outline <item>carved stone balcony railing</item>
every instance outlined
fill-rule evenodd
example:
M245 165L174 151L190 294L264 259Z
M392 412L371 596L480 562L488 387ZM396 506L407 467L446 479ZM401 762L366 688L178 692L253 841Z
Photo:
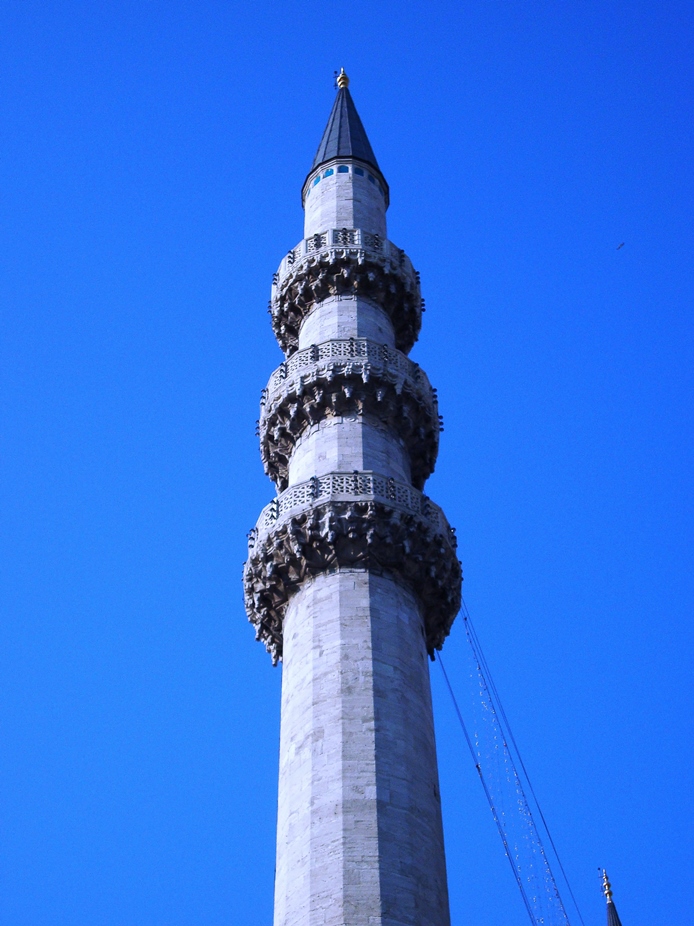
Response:
M416 278L416 273L410 260L404 251L384 237L358 229L343 228L341 229L330 229L314 235L302 241L285 256L280 265L273 283L280 288L287 276L291 274L297 263L304 257L312 255L334 246L345 246L362 248L381 253L404 268L407 274Z
M261 399L261 415L258 425L262 461L266 472L282 491L287 485L289 461L297 441L304 432L324 418L353 414L372 416L389 426L404 442L410 454L412 482L420 489L433 471L438 451L440 423L436 394L423 370L399 351L366 339L330 340L295 353L273 373Z
M258 639L262 640L276 663L282 656L282 621L289 600L307 578L341 569L362 569L393 576L412 588L422 607L426 645L430 654L441 647L460 606L462 573L456 554L456 538L440 508L414 488L373 472L333 473L290 488L264 509L254 529L249 533L249 556L244 568L245 607Z
M397 347L407 353L416 341L421 325L422 303L418 275L404 252L390 241L357 229L331 229L304 240L285 257L274 277L270 305L273 329L283 352L291 355L298 347L298 334L303 318L311 312L315 305L331 296L350 295L362 296L380 306L392 319Z
M391 507L419 516L438 532L445 535L453 549L457 546L455 532L450 528L441 508L431 501L427 496L410 485L370 471L358 471L351 473L330 473L293 486L276 497L264 508L249 536L249 548L259 541L263 535L273 530L297 510L322 500L344 501L357 498L387 503Z

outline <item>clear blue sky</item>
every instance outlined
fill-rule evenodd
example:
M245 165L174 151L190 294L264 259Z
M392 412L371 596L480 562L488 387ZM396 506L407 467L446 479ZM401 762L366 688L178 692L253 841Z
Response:
M692 6L687 2L497 0L415 3L130 2L8 2L0 10L0 341L2 513L0 564L0 923L15 926L242 926L271 923L280 679L246 621L240 589L246 532L274 490L261 468L254 430L260 390L281 358L266 313L272 272L303 231L299 192L333 102L332 72L342 65L392 194L388 231L419 268L428 311L414 356L437 385L446 425L437 470L427 489L458 529L466 597L588 926L605 922L596 869L607 866L624 926L671 926L687 918L692 894L692 290ZM432 669L454 926L521 926L527 920L435 665ZM448 673L462 685L465 638L458 626L446 647Z

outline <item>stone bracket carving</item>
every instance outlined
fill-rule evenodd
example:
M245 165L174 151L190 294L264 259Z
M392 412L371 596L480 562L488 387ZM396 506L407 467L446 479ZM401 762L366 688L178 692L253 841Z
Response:
M456 555L456 538L439 508L413 489L372 473L332 474L288 490L292 498L279 497L264 512L249 536L249 556L244 568L244 598L249 619L276 664L282 653L282 625L287 603L304 581L319 574L353 567L392 576L411 586L422 606L425 623L426 645L429 653L441 648L461 604L462 569ZM348 498L350 478L355 497Z
M304 431L327 417L355 414L373 416L388 426L403 440L409 451L413 484L420 490L433 471L438 451L440 424L436 395L422 369L398 351L365 339L351 339L327 342L296 353L273 374L261 398L261 415L258 425L262 461L266 472L282 490L286 488L289 462L297 441Z
M402 251L391 243L357 230L331 230L303 242L285 258L273 280L272 295L269 307L274 332L283 351L289 355L297 350L299 329L304 318L319 303L332 296L356 295L370 300L383 309L390 317L394 326L396 346L407 354L419 335L423 308L418 275ZM336 243L335 234L355 232L355 244Z

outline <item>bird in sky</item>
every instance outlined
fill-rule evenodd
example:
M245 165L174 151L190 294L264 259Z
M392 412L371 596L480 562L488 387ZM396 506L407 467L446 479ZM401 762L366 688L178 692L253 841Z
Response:
M617 250L621 249L624 246L625 242L621 242L617 247Z

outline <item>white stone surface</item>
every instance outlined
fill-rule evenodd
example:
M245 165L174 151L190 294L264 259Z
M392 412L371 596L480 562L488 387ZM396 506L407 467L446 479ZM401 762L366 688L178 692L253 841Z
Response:
M403 443L379 422L369 418L355 416L350 418L346 417L325 418L303 434L296 446L288 467L288 486L309 480L313 476L322 476L332 472L372 471L395 479L400 482L411 483L409 455Z
M332 297L320 303L304 318L299 333L299 350L331 340L354 337L366 338L391 347L396 346L392 322L384 310L362 298L351 295L351 297Z
M305 213L305 238L328 228L359 228L386 237L386 202L375 175L364 166L348 159L339 159L325 164L310 178L304 203ZM337 168L341 165L348 166L348 173L340 173ZM314 186L313 180L320 173L321 181ZM364 176L355 173L355 169L364 170ZM327 170L332 170L334 174L324 177ZM369 180L370 172L375 182Z
M310 580L291 601L285 617L275 914L274 926L449 926L445 865L428 670L421 617L414 594L391 579L362 572L342 572Z

